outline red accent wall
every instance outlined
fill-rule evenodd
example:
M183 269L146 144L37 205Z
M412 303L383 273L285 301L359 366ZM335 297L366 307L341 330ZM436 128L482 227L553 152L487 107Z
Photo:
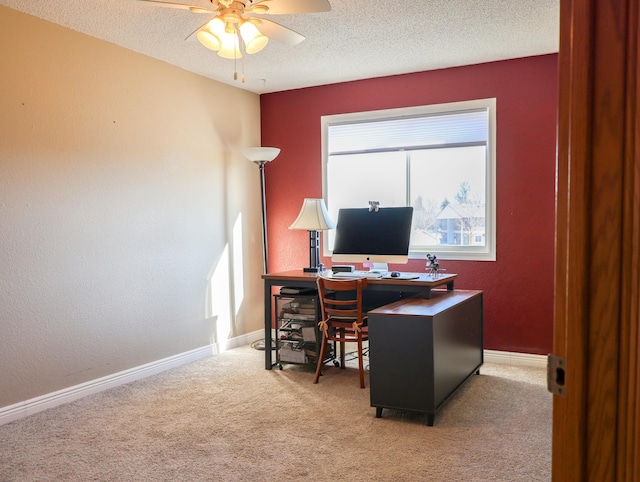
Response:
M497 103L497 262L442 261L441 265L450 273L457 273L456 288L484 290L485 349L540 354L549 353L552 348L553 314L555 189L557 96L557 55L553 54L432 71L357 81L261 95L262 145L281 147L281 155L265 167L270 273L308 266L308 232L287 230L295 218L305 197L322 197L320 116L325 115L496 97ZM411 260L408 265L389 266L400 271L425 271L425 260ZM322 261L331 266L330 258Z

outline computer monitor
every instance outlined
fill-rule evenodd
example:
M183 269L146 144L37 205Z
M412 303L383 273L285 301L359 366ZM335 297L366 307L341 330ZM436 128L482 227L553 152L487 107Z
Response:
M352 208L340 209L338 214L332 258L332 262L387 263L403 264L408 262L408 256L412 223L413 207L389 207L371 211L367 208Z

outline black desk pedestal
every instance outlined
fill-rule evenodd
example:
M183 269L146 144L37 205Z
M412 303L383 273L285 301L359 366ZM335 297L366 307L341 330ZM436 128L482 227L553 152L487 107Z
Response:
M465 380L478 371L483 362L483 312L481 291L454 290L450 291L432 291L432 299L414 298L404 300L370 311L368 315L370 358L370 394L371 406L376 407L376 417L381 417L383 408L400 409L427 413L429 426L433 425L436 412L453 393L462 385Z

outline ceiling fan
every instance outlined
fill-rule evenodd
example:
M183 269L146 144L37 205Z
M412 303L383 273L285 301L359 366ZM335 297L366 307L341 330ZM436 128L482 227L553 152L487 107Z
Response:
M217 52L219 56L229 59L241 59L243 51L249 54L257 53L266 46L270 38L288 45L295 45L305 40L304 36L284 26L270 20L254 15L271 14L292 14L326 12L332 10L328 0L209 0L211 7L205 7L154 0L138 0L152 5L187 10L193 13L214 15L209 20L187 36L185 40L195 34L202 45ZM237 79L237 72L234 72L234 79ZM241 81L244 82L244 74Z

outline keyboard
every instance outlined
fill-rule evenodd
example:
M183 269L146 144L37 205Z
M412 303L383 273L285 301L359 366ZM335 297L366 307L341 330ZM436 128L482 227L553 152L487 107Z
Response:
M377 272L364 271L360 271L356 271L348 272L338 272L332 273L331 277L334 278L350 279L359 278L378 279L382 278L382 274Z

